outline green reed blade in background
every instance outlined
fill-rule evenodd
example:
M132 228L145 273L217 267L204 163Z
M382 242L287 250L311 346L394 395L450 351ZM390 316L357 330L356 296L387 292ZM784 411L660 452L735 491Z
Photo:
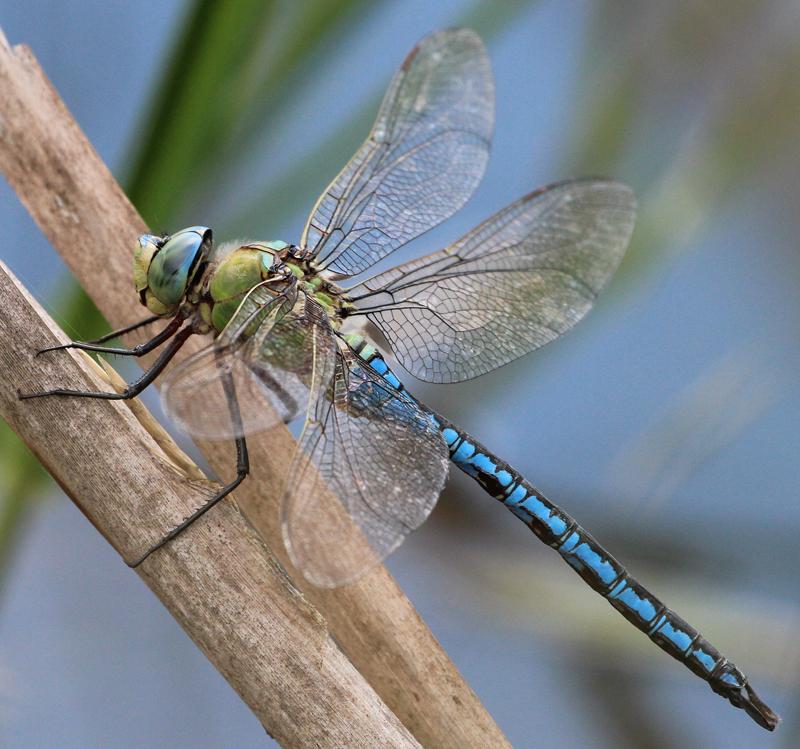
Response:
M186 185L198 185L204 176L210 178L227 158L246 147L255 123L264 126L262 115L278 105L280 97L308 61L345 22L357 19L355 11L375 0L312 0L288 5L271 0L199 0L191 14L166 71L140 146L136 149L127 186L128 195L148 224L169 222L187 197Z

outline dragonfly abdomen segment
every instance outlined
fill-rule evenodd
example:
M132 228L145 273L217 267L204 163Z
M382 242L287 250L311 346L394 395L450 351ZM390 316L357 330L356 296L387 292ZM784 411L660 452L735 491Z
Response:
M708 682L712 690L728 699L735 706L743 709L758 723L769 730L773 730L779 718L755 695L743 673L692 627L651 593L570 516L543 496L506 462L496 457L477 441L439 415L430 412L440 428L449 448L452 462L463 471L474 478L491 496L502 502L545 543L555 549L589 586L607 599L614 608L662 649L684 664L695 674Z
M367 342L363 336L359 334L347 334L342 336L348 344L352 350L376 372L390 385L400 392L404 392L405 388L401 382L394 374L388 366L378 350L373 346Z

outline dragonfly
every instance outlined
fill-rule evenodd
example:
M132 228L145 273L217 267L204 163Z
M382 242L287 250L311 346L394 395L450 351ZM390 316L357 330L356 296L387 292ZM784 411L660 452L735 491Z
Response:
M696 631L650 592L568 514L550 502L519 473L459 427L413 398L390 368L377 346L384 344L409 374L430 383L456 383L487 373L558 338L582 319L621 261L633 229L636 204L630 188L607 179L583 179L554 184L522 197L443 250L373 276L364 273L392 252L448 218L463 206L481 181L487 164L494 121L494 85L488 54L476 33L454 28L429 34L410 52L389 86L368 139L316 202L297 245L279 241L213 244L212 230L197 225L167 236L141 235L134 250L134 284L149 318L96 340L56 346L140 357L167 343L151 368L119 394L59 389L20 397L62 396L125 399L135 397L156 379L191 335L209 336L210 345L166 371L161 393L167 414L182 430L199 439L234 439L237 452L237 477L130 566L138 565L236 488L250 472L246 436L308 414L282 493L281 529L293 565L315 586L334 587L353 581L392 552L432 512L452 462L508 508L631 623L764 728L773 730L780 719L757 695L742 672ZM161 319L170 321L154 338L131 349L104 346L108 341Z

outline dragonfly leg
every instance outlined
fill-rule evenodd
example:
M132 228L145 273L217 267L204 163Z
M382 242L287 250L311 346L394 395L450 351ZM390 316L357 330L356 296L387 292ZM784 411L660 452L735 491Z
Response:
M113 339L134 331L153 323L160 319L158 315L152 315L152 316L126 327L113 331L99 338L83 342L90 344L101 344Z
M249 473L249 458L245 438L239 436L236 440L237 454L237 477L232 482L221 488L219 492L190 516L171 531L135 561L126 563L129 567L134 568L138 566L154 552L161 548L180 534L188 527L225 497L229 495L244 479Z
M250 472L249 457L245 438L242 434L243 430L241 415L233 380L227 373L221 379L235 432L243 436L236 437L237 459L237 476L232 482L222 487L218 493L190 516L171 531L154 546L133 562L126 563L131 567L135 568L154 552L162 547L177 536L225 497L229 495L244 479Z
M67 344L37 350L37 356L44 353L72 348L88 351L140 357L153 350L174 335L183 323L184 319L180 316L175 317L161 332L148 341L138 345L131 349L105 347L100 344L151 323L159 319L156 315L135 324L108 334L100 338L85 342L71 342Z
M62 396L85 397L109 400L126 400L136 397L154 381L185 342L193 333L192 327L188 327L178 333L170 344L159 356L152 366L142 374L139 378L129 385L120 393L97 392L87 391L79 391L64 389L56 389L39 393L19 394L20 400L50 396Z

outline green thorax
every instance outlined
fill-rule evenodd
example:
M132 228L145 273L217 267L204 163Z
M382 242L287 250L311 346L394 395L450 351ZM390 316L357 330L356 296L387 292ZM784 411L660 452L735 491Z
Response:
M221 332L228 323L249 291L255 286L271 279L278 282L268 287L277 294L285 291L288 285L296 285L297 289L315 299L325 310L333 327L337 329L351 304L341 288L319 276L309 260L298 259L292 252L293 248L281 241L246 244L224 256L212 270L205 284L206 293L202 295L199 306L200 313L205 323L217 332ZM279 281L285 277L285 284Z

